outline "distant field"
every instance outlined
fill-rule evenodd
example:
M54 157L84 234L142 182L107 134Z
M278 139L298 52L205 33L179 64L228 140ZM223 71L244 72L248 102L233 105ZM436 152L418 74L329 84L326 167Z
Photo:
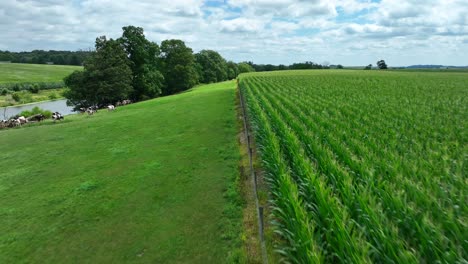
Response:
M31 64L3 63L0 63L0 83L7 83L30 82L59 82L63 81L64 76L65 77L74 71L82 69L82 66L73 66L53 65Z
M49 89L47 90L41 90L37 93L31 93L27 91L20 92L20 93L23 97L21 98L23 99L18 102L14 101L11 97L13 97L9 94L5 95L0 95L0 107L12 106L17 105L28 103L45 101L49 100L62 99L63 97L63 93L64 89Z
M63 123L54 124L50 121L41 125L0 131L0 263L228 263L239 258L242 213L237 186L239 155L237 140L237 124L235 108L235 82L225 82L197 87L192 91L117 108L114 112L101 111L93 116L79 115L67 116Z
M246 99L252 124L266 175L271 189L271 198L280 253L289 261L295 263L462 263L467 260L468 214L467 156L468 148L468 77L466 73L330 70L313 70L244 74L240 78L240 88Z

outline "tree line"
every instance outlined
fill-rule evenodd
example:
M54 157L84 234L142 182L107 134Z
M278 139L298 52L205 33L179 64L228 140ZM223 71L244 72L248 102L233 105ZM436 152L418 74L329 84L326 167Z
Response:
M199 83L210 83L223 81L236 78L239 73L254 71L253 67L247 63L235 63L224 59L218 52L211 50L203 50L195 54L182 40L174 39L162 41L160 45L147 39L144 34L143 28L132 26L122 27L123 32L121 37L114 39L103 36L96 38L95 49L83 63L84 69L80 71L75 71L64 79L67 89L64 94L68 100L68 104L73 106L77 109L92 106L102 107L125 99L136 101L146 100L160 96L174 94L191 88Z
M0 61L6 61L14 63L46 64L69 65L82 65L83 63L92 53L91 51L59 51L51 50L47 51L41 50L34 50L29 52L25 51L20 52L0 51Z
M271 71L292 70L313 69L323 69L338 68L340 69L344 67L341 65L324 65L312 62L313 61L305 61L307 62L294 63L290 65L278 64L280 65L266 64L256 64L252 62L247 62L256 72Z

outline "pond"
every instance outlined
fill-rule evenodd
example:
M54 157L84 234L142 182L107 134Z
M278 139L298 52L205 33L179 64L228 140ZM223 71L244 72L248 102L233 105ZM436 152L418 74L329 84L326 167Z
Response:
M0 119L7 119L20 113L25 110L30 110L37 106L44 110L48 110L54 112L58 112L64 115L74 114L75 112L72 111L73 107L67 106L66 103L66 99L59 99L61 100L47 101L34 103L23 105L4 107L0 107Z

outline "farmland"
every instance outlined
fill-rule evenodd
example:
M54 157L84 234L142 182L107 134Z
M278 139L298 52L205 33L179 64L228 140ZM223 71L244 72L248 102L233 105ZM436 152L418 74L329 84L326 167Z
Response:
M0 63L0 84L7 83L23 83L52 82L62 82L64 77L65 77L74 71L82 69L82 66L71 66L55 65L33 64L2 63Z
M55 124L51 121L19 128L0 131L0 263L220 263L240 258L241 215L242 211L237 185L239 154L237 143L237 126L235 109L235 82L225 82L197 87L184 93L119 107L114 112L100 111L93 116L77 115L67 116L63 122Z
M22 104L49 100L62 98L63 86L64 88L63 79L65 77L74 71L83 69L81 66L48 65L40 64L28 64L6 63L0 63L0 107L17 105ZM32 88L36 88L36 92L32 92Z
M239 85L248 107L248 114L267 181L270 187L271 219L276 233L275 242L281 256L294 263L453 263L467 259L467 184L466 179L468 75L464 73L397 72L379 71L330 70L326 71L293 71L247 74L241 75Z

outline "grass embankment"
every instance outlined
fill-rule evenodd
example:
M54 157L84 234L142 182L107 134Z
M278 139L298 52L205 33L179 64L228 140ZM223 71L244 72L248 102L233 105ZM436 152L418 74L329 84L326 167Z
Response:
M22 83L26 82L30 83L39 82L59 82L64 80L62 79L71 73L76 70L80 70L83 68L80 66L50 65L36 64L28 64L6 63L0 63L0 83Z
M241 210L237 187L239 153L236 140L237 132L235 108L235 85L232 81L218 84L202 86L190 92L118 108L113 112L101 111L95 116L76 115L67 117L65 122L54 124L50 122L38 126L0 131L0 144L2 151L0 178L0 263L67 263L74 262L107 263L131 262L148 263L223 263L239 254L241 226Z

